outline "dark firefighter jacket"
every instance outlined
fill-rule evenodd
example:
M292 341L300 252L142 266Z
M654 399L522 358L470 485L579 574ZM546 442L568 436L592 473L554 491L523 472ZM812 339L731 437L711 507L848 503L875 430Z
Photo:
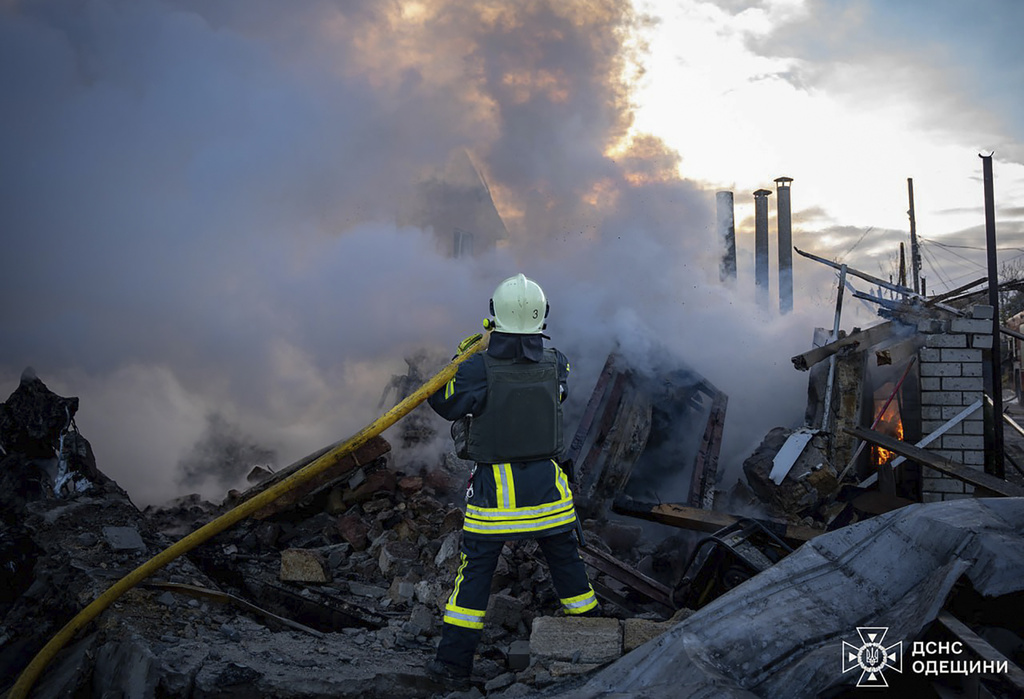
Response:
M571 490L565 475L555 459L500 463L477 463L467 494L467 507L463 534L468 537L497 538L510 540L545 536L573 529L576 519ZM457 420L469 414L479 415L486 409L487 375L483 356L476 354L461 364L455 377L444 387L429 398L428 402L437 413L448 420ZM516 335L493 332L486 352L497 359L512 359L528 364L536 364L544 354L543 341L541 335ZM559 395L562 401L567 396L568 360L559 350L553 349L556 359Z

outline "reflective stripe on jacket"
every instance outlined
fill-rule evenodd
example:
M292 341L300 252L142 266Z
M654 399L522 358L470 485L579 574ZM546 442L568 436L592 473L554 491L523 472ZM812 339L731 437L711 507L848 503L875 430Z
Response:
M564 473L554 460L497 464L478 464L474 474L472 492L468 500L464 524L464 534L468 536L494 537L509 540L547 535L573 528L576 520L571 488Z

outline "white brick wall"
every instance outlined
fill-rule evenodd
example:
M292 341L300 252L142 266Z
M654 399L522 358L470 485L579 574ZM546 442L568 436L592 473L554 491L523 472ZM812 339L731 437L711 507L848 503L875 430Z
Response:
M971 404L983 397L983 350L992 348L993 310L991 306L974 306L969 318L955 318L948 322L919 322L918 330L927 334L925 345L919 352L922 423L922 435L930 434ZM984 464L984 425L980 408L957 426L949 430L928 446L931 451L962 464L982 469ZM922 501L928 502L971 497L974 489L958 480L925 468L922 477Z

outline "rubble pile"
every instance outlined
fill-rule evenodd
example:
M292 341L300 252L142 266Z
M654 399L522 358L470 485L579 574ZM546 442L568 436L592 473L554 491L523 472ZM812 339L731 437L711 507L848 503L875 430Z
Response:
M0 410L0 692L5 692L45 643L117 581L181 539L243 503L250 516L187 552L130 590L74 635L36 683L32 696L321 697L780 696L844 696L864 679L840 652L866 624L886 625L906 643L955 641L970 649L969 662L996 662L1008 672L954 680L902 673L905 695L983 684L995 697L1024 694L1024 627L1020 615L1024 488L1014 480L987 473L980 371L987 307L939 309L951 317L933 319L933 311L914 303L903 317L831 340L821 331L812 349L793 358L794 367L811 371L805 425L772 429L742 465L743 475L729 488L718 469L728 397L694 370L672 361L649 375L616 352L609 356L563 457L583 517L580 553L602 605L602 618L564 618L536 542L510 542L500 556L470 691L450 693L424 670L439 642L442 612L460 561L463 496L471 465L425 446L443 432L425 411L410 416L396 436L406 450L397 454L378 436L346 455L324 459L315 476L268 501L263 493L334 449L336 444L276 472L254 465L245 492L230 491L221 505L191 495L142 511L98 467L90 445L74 425L79 400L55 395L29 370ZM414 356L383 392L381 406L420 382L425 357ZM872 678L891 667L859 665ZM1010 447L1024 443L1024 428L1009 437Z
M769 431L761 443L743 463L743 470L748 487L773 517L784 518L810 526L824 526L839 490L838 471L828 458L824 444L826 436L817 434L809 440L784 476L776 483L772 476L776 461L787 442L797 431L777 426Z
M427 677L424 668L437 646L442 608L458 567L462 513L458 506L469 467L450 454L438 468L406 474L383 442L379 456L304 494L298 501L241 522L169 564L123 596L75 636L49 666L34 690L36 696L114 695L192 697L446 696L447 692ZM3 455L0 465L0 624L0 690L5 692L40 648L74 616L118 580L176 541L246 499L247 493L234 493L220 506L193 495L140 512L121 488L97 469L88 443L72 425L78 399L59 397L28 372L1 410ZM618 591L619 606L607 603L605 620L564 619L536 543L525 541L507 544L499 563L474 679L488 697L554 692L672 626L671 612L604 575L594 574L595 585ZM586 532L589 546L621 556L624 564L653 566L665 554L642 541L640 527L590 520ZM74 487L55 487L59 472Z

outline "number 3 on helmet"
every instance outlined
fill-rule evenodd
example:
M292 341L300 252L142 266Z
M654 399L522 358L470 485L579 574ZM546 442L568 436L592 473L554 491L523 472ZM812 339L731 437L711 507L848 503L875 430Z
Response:
M521 273L500 282L491 299L490 310L494 317L497 331L513 334L539 334L545 327L544 318L548 316L549 306L545 294L538 284Z

